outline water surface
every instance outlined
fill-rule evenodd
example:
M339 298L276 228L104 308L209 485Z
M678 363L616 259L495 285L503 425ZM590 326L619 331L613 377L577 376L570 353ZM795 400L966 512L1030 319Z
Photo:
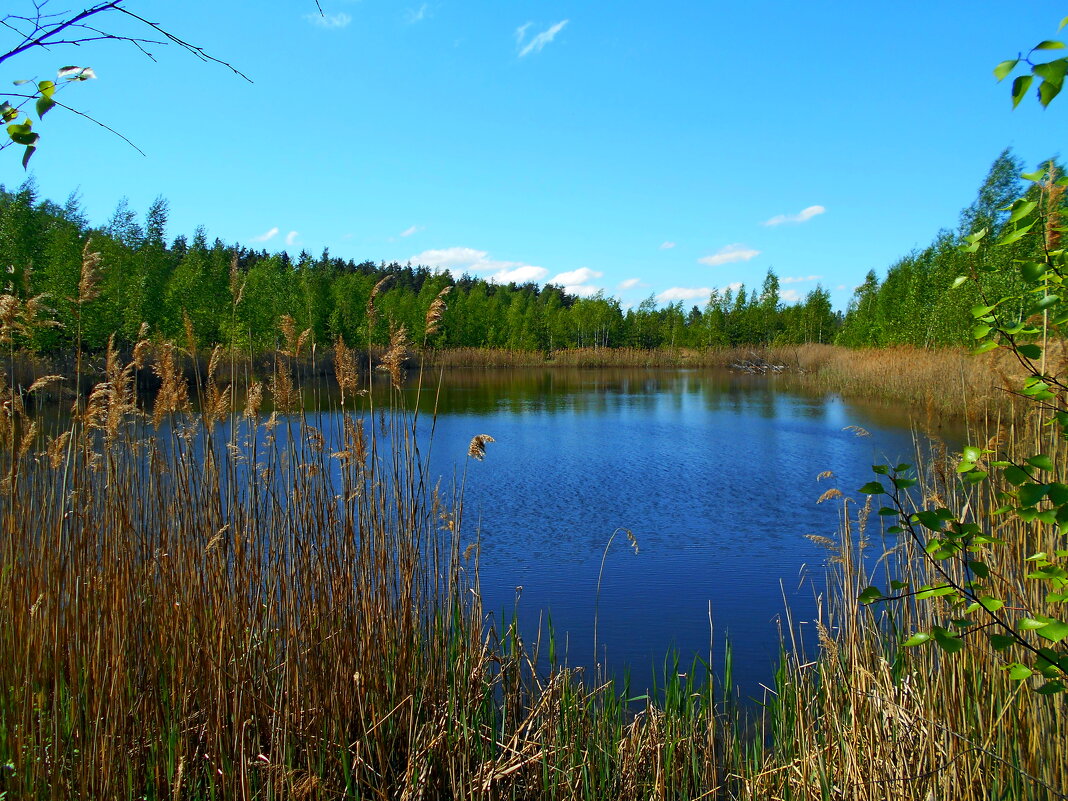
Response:
M486 610L507 617L516 605L528 633L551 616L558 648L572 665L606 664L612 676L629 670L636 693L650 684L670 651L677 651L685 671L695 654L721 666L725 634L734 649L735 677L743 694L758 697L771 678L779 646L779 623L787 602L802 631L814 615L829 553L807 535L836 536L840 507L816 501L832 485L850 493L870 479L872 463L912 461L915 445L907 411L801 392L794 381L709 370L551 370L453 371L428 393L435 379L424 376L421 407L438 402L431 467L448 478L463 470L470 437L484 433L493 436L485 461L467 463L465 503L468 537L479 536L481 591ZM638 553L622 532L633 532ZM834 478L816 479L827 470Z

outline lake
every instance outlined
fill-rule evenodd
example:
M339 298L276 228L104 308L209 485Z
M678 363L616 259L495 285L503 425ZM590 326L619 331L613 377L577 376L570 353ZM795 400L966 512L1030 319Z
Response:
M734 677L742 696L759 698L772 677L779 650L779 627L787 602L802 632L815 615L829 553L806 535L836 536L841 507L835 502L816 503L830 486L849 493L870 479L872 463L914 461L914 440L907 411L802 391L795 377L734 374L722 370L548 369L449 372L440 381L424 376L420 408L438 402L431 466L448 483L467 467L465 501L467 540L479 537L481 592L485 609L497 623L518 608L522 629L531 637L552 618L557 651L572 666L604 665L613 677L629 672L634 694L643 691L661 673L667 653L678 652L683 673L696 655L722 667L725 636L733 647ZM474 434L491 434L485 461L466 460L468 443ZM622 529L634 533L636 552ZM833 471L834 478L817 480L823 471ZM959 442L959 431L943 432ZM857 425L871 434L858 436Z

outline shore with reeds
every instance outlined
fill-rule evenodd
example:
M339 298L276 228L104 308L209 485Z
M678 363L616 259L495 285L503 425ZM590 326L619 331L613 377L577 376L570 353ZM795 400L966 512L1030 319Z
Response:
M978 646L947 658L934 649L902 650L901 633L931 625L941 611L935 603L860 608L856 598L869 582L860 551L884 544L848 487L830 487L823 501L842 503L841 537L831 543L829 583L817 629L818 657L803 661L797 626L784 628L782 663L761 714L746 719L721 689L674 672L644 701L627 701L618 687L541 657L551 643L523 643L517 622L489 628L479 603L477 534L463 519L463 481L439 491L416 433L417 409L405 408L399 387L409 349L401 334L378 360L337 347L328 362L340 392L340 413L326 419L304 409L298 377L305 374L300 338L292 331L266 371L217 348L190 381L174 345L144 341L126 358L112 349L103 357L103 374L84 397L69 390L77 379L53 373L6 385L0 423L0 798L734 799L1049 799L1068 792L1068 765L1060 755L1068 726L1061 697L1037 695L999 670L994 655ZM841 393L866 391L915 404L974 402L983 388L997 398L997 367L954 352L860 351L807 347L760 354L768 362L791 359L797 374ZM964 496L950 454L934 455L919 467L921 497L955 497L976 521L988 526L999 486ZM990 565L1008 586L1022 585L1023 555L1048 545L1057 532L1042 524L1002 527L1004 562ZM1064 450L1037 422L1007 418L992 446L1008 454ZM31 399L42 391L78 398L72 414L49 427L33 415ZM393 397L361 412L354 402L379 362L388 374ZM925 561L912 544L892 542L894 573L922 583ZM456 357L470 368L472 356L435 354L427 362L440 368ZM140 394L138 371L154 376L152 396ZM724 366L722 352L687 366ZM1041 613L1045 599L1017 599ZM469 459L482 456L476 430Z

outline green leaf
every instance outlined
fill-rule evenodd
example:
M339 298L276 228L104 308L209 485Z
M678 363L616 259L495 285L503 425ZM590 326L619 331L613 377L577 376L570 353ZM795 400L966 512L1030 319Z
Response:
M17 143L29 147L35 146L40 137L38 133L20 133L10 134L10 138Z
M1044 626L1036 631L1042 637L1053 642L1059 642L1068 636L1068 624L1057 620L1051 619L1051 621Z
M1009 665L1005 668L1008 672L1009 678L1016 681L1021 681L1030 678L1033 673L1032 667L1031 668L1019 663L1014 663Z
M934 627L933 632L934 638L937 644L946 652L952 654L959 652L964 648L964 643L962 639L954 635L946 629L939 627Z
M886 491L882 484L876 481L867 483L857 491L867 495L873 495L886 494Z
M1042 168L1034 172L1028 173L1022 173L1021 177L1026 180L1033 182L1040 182L1046 175L1046 168Z
M920 645L929 641L932 639L932 635L924 632L919 632L914 634L902 643L902 646L907 647L912 647Z
M1019 59L1013 59L1004 61L998 64L993 71L997 81L1001 81L1013 71L1019 62Z
M969 277L965 275L962 275L955 278L951 286L951 290L959 287L968 281Z
M968 461L975 462L981 458L982 452L978 447L972 446L967 446L963 448L963 458Z
M1013 108L1016 108L1022 100L1032 83L1033 79L1033 75L1021 75L1016 78L1013 83L1011 92Z
M1027 483L1020 486L1017 492L1017 497L1021 505L1027 507L1033 506L1040 502L1046 495L1047 489L1045 484L1031 483Z
M1012 637L1000 634L991 634L988 639L993 649L997 651L1001 651L1010 647L1016 643L1016 640Z
M968 564L973 573L981 578L988 578L989 574L989 569L987 565L980 561L970 561Z
M1068 26L1068 17L1065 17L1061 22L1059 26L1058 27L1058 31L1062 30L1067 24Z
M971 315L976 318L981 318L987 315L997 307L993 305L978 305L971 308Z
M1042 454L1038 454L1027 459L1027 463L1036 468L1047 471L1052 471L1055 469L1052 461L1048 456Z
M1051 40L1044 40L1033 48L1035 50L1046 50L1065 49L1065 45L1063 42Z
M1047 682L1035 690L1036 693L1048 695L1065 692L1066 688L1062 682L1058 680L1052 680Z
M947 585L938 585L933 587L922 588L916 595L917 600L922 600L934 597L940 597L956 593L957 591L954 587Z
M1026 281L1033 282L1039 281L1046 275L1049 265L1043 262L1027 261L1020 266L1021 275Z
M998 348L999 344L995 341L991 340L987 340L971 351L975 356Z
M1017 345L1017 351L1022 355L1032 360L1041 358L1041 349L1038 345L1031 343Z
M55 83L49 80L43 80L38 83L38 89L42 96L51 98L55 91Z
M1033 220L1032 222L1024 226L1018 227L1001 238L997 244L1001 246L1006 246L1012 244L1021 239L1031 230L1035 223Z
M1017 626L1020 629L1025 631L1036 630L1040 629L1049 624L1048 621L1039 620L1028 617L1024 617L1019 620Z
M976 466L974 461L970 461L964 460L959 463L956 469L957 473L966 473L974 470Z
M878 587L870 586L861 592L858 598L859 603L863 605L870 604L883 598L884 596L881 590Z
M31 158L36 150L36 146L30 145L26 147L22 160L22 165L25 170ZM34 134L35 139L40 137L36 134Z
M42 96L36 102L35 107L38 118L43 118L47 112L53 108L56 104L50 97Z
M1014 223L1032 213L1038 205L1036 201L1028 201L1020 199L1014 202L1012 208L1013 209L1008 221L1010 223Z
M1060 302L1060 297L1055 294L1048 294L1038 300L1035 304L1036 309L1040 310L1044 310Z

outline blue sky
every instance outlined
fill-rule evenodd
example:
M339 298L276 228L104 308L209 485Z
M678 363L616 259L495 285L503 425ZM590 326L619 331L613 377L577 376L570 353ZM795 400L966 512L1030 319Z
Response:
M314 0L129 2L129 7L240 68L253 83L173 48L154 48L156 63L113 43L28 55L6 62L4 79L49 77L62 64L92 65L99 78L65 89L63 99L115 127L147 153L143 156L103 129L56 109L39 125L43 145L30 164L43 195L60 201L77 189L93 223L103 223L123 196L140 212L159 194L171 204L171 236L200 226L229 243L366 260L422 263L501 280L556 281L583 295L601 289L631 306L648 296L701 304L712 287L759 284L769 266L779 275L787 302L823 283L841 308L869 268L880 270L955 222L1000 150L1009 145L1030 164L1060 152L1067 100L1044 111L1031 101L1012 112L1006 85L994 82L993 65L1054 34L1066 7L1042 1L1011 7L1002 2L674 2L321 0L325 16L318 16ZM13 187L23 179L18 153L0 152L0 182Z

